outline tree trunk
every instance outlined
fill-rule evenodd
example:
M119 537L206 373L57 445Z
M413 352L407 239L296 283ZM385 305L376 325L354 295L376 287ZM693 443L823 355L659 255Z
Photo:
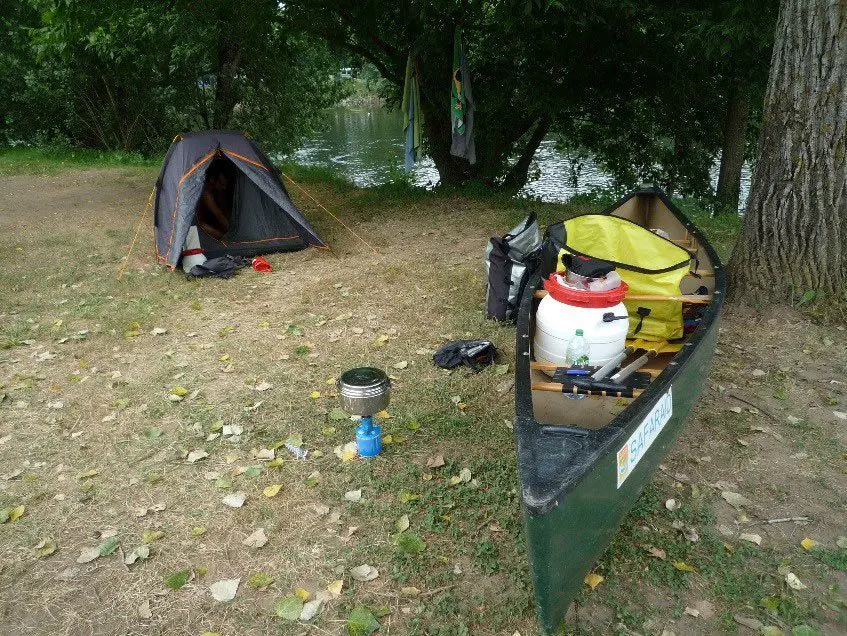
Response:
M547 134L552 123L552 119L548 114L539 119L537 124L534 130L522 152L520 158L508 173L502 182L501 189L509 191L516 191L523 187L527 181L529 168L539 146Z
M843 3L830 0L782 0L764 108L764 117L753 181L742 232L729 264L730 294L736 298L752 298L759 294L785 293L791 287L796 291L814 290L844 296L847 279L847 171L845 164L847 133L847 9Z
M238 99L236 87L236 81L241 55L241 45L236 42L230 42L224 38L219 47L219 61L213 110L212 126L216 129L224 129L228 126Z
M716 194L717 198L723 209L734 213L738 210L740 191L741 175L746 144L746 133L749 113L750 101L749 90L742 83L736 82L728 99L723 131L723 139L720 168Z

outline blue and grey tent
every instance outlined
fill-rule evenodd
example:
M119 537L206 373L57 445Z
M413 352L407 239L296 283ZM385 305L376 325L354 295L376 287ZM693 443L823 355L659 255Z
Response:
M227 171L232 180L231 209L228 229L219 239L199 230L200 242L206 257L211 258L225 254L247 256L283 251L299 250L309 246L325 250L327 246L291 200L282 182L280 173L254 141L236 131L198 131L176 136L166 156L156 185L154 199L154 230L157 261L171 269L178 265L190 227L196 224L195 218L211 166Z

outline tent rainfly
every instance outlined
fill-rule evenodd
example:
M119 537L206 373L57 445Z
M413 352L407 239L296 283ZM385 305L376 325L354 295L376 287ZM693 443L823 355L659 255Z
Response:
M279 172L256 143L238 131L198 131L177 136L168 151L155 187L154 204L154 230L157 261L172 270L178 265L189 230L194 225L199 202L203 194L210 166L214 163L225 166L233 180L231 210L228 229L219 239L200 230L199 235L203 253L210 259L224 254L252 256L274 252L299 250L309 246L322 249L329 248L292 202L281 180Z

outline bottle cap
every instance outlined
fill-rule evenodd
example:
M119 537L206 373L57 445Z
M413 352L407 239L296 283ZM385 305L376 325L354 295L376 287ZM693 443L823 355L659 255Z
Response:
M576 335L579 336L583 336L584 334L582 329L577 329L576 331Z

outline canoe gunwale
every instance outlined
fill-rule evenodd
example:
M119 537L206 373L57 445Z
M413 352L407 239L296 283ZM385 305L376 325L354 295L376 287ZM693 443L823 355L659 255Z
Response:
M724 301L726 286L726 274L718 255L696 226L672 203L660 188L646 188L631 192L600 213L610 214L635 196L657 196L707 253L715 273L715 288L714 297L699 325L668 365L632 403L601 429L591 429L557 425L555 433L547 432L551 428L537 421L534 416L530 372L531 343L530 336L534 293L541 283L541 277L537 272L526 286L521 300L517 324L515 399L515 434L522 506L526 514L539 517L553 510L601 461L606 455L628 438L672 384L676 376L686 368L691 357L717 320ZM543 487L536 478L536 448L541 437L551 440L562 437L567 439L568 455L558 458L573 460L557 485Z

